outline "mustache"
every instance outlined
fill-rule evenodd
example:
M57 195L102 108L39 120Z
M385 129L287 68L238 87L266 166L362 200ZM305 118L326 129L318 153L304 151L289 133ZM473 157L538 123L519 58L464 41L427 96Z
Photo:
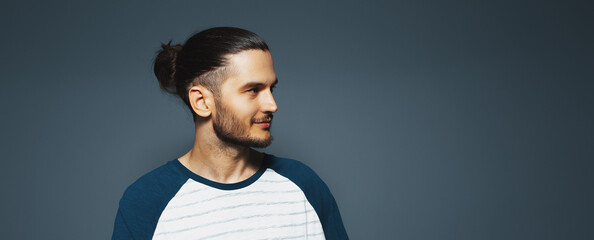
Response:
M272 114L267 114L266 116L258 118L254 118L252 121L252 123L259 122L271 122L274 117Z

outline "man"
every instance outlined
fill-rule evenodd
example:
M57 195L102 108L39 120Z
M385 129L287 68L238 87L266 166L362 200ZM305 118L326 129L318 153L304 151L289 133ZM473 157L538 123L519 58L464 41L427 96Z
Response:
M120 201L112 239L348 239L337 205L326 184L308 167L297 161L277 157L256 151L252 147L267 147L273 139L270 132L273 116L278 108L271 93L277 81L271 55L265 42L253 33L242 29L225 27L208 29L194 35L183 45L165 44L155 60L155 73L163 89L180 97L192 112L195 124L195 141L192 149L184 155L167 163L142 177L129 187Z

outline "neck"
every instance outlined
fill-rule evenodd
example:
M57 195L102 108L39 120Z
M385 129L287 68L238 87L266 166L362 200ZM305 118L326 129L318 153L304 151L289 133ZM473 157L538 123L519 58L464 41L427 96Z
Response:
M207 127L202 124L196 124L195 140L192 149L187 153L178 159L188 169L200 176L213 181L221 183L236 183L244 180L256 173L262 164L263 154L248 147L231 144L222 141Z

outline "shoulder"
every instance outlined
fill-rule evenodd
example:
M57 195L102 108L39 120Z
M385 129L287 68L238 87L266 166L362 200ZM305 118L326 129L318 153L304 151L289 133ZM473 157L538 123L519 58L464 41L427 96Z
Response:
M152 234L162 212L168 203L187 180L188 178L175 165L177 160L173 160L150 172L142 176L127 188L119 202L119 206L114 233L114 237L117 235L116 230L125 227L130 234L136 238L143 239L148 239Z
M294 183L303 191L310 202L315 205L316 202L321 203L328 199L332 199L332 194L327 186L314 170L305 164L297 160L278 157L270 155L269 157L268 168L285 177Z
M283 176L287 178L298 186L302 190L306 197L308 202L312 205L321 222L326 239L348 239L337 204L327 185L324 182L310 167L299 161L291 159L277 157L269 155L268 167Z
M276 172L281 175L287 178L299 186L303 191L307 191L314 190L317 188L327 189L326 185L313 169L308 166L300 161L292 159L273 156L269 155L268 167Z
M283 173L291 175L302 175L304 174L308 175L312 174L316 175L316 173L308 166L300 161L292 159L279 157L271 155L268 155L269 158L268 167L280 173Z
M165 193L169 193L172 191L177 191L179 188L187 179L176 167L174 161L171 161L163 165L142 176L127 188L120 202L120 204L132 201L136 204L138 204L137 200L141 198L145 200L152 199L162 198Z

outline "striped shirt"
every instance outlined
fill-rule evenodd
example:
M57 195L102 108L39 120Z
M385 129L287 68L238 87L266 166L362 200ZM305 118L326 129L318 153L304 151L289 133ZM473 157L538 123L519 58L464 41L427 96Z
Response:
M262 167L251 177L238 183L224 184L211 181L195 174L186 168L176 159L171 161L147 174L128 187L121 200L115 223L112 239L203 239L207 240L230 239L348 239L336 203L327 186L310 168L298 161L266 155Z

